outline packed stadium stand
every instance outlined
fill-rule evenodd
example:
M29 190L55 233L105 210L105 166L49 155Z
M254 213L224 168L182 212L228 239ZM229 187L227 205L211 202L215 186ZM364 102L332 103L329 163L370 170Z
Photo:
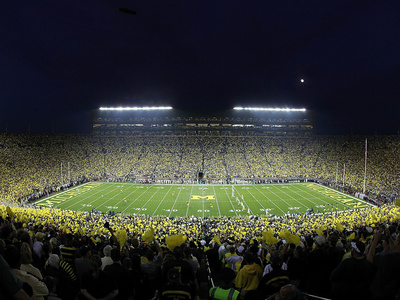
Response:
M182 110L165 107L162 109L153 108L143 109L136 107L131 108L102 108L91 111L91 133L97 135L124 135L157 134L170 135L174 134L185 135L204 135L216 134L243 135L286 136L310 136L314 134L315 120L315 113L304 109L276 109L272 108L267 110L260 108L248 108L238 107L228 110L217 109L209 110Z
M259 129L260 123L253 123L255 130L214 129L233 122L223 119L203 123L172 120L166 131L159 130L152 122L121 119L116 126L110 125L115 121L98 114L92 116L94 131L89 135L56 135L0 134L0 266L0 299L375 299L398 299L400 283L400 210L398 205L400 169L398 158L400 154L400 140L398 136L315 136L309 129L277 131ZM85 212L35 207L34 200L85 182L107 180L130 182L164 182L198 184L200 172L205 184L245 182L250 184L310 180L336 188L348 194L364 193L366 198L375 204L367 209L328 214L273 217L191 217L173 218L143 215L111 215L98 212ZM144 124L124 133L118 127L122 124ZM346 165L345 179L337 181L337 167ZM368 162L364 188L366 138L368 142ZM168 124L162 115L156 124ZM147 130L136 129L148 126Z
M345 163L345 190L363 192L364 174L365 137L355 136L314 136L310 138L265 137L243 136L238 137L220 136L153 136L101 137L89 135L48 135L0 134L0 145L2 153L0 200L19 202L37 198L43 195L86 180L98 180L110 178L122 181L151 179L155 181L165 179L175 180L179 182L194 182L198 171L203 171L209 182L232 182L236 180L245 180L253 182L270 182L277 179L313 179L332 184L336 182L336 174L337 164L342 169ZM400 151L400 144L398 136L368 136L368 169L366 181L366 193L370 198L385 201L396 198L399 194L398 180L400 172L397 162ZM342 185L343 180L339 180L338 184Z

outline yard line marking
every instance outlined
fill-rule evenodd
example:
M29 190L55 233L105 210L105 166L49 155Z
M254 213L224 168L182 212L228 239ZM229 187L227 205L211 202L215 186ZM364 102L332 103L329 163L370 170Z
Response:
M138 201L140 197L148 191L148 189L144 189L143 192L134 199L129 204L122 212L123 213L134 204ZM134 193L140 189L136 188L136 185L132 187L134 188L134 189L132 193L129 194L126 198L130 195L134 194ZM122 200L119 202L118 202L119 204Z
M303 207L307 209L308 207L303 203L299 201L299 200L288 193L286 192L282 189L282 193L286 194L285 195L293 200L299 204L302 209ZM300 197L305 198L303 199L311 203L316 206L317 205L316 203L301 195L300 195L295 191L291 189L291 191L295 193ZM294 184L293 186L294 188L298 188L298 185ZM299 213L301 212L297 210Z
M89 198L90 198L97 194L101 193L109 188L106 184L103 189L100 189L100 191L95 193L96 194L91 194L88 196L81 199L80 201L72 203L69 207L68 205L66 208L63 208L67 210L70 208L82 202L83 202ZM89 204L90 205L96 201L97 200L94 200L88 203L85 202L85 204ZM112 192L112 189L111 191L106 194L106 195ZM71 200L74 198L69 199Z
M263 209L265 211L266 208L262 205L258 199L253 195L249 189L248 192L256 201ZM250 211L252 212L251 209Z
M317 207L318 204L311 200L313 198L323 202L324 204L325 202L324 207L331 204L327 201L323 199L325 198L315 196L306 190L301 189L299 185L294 185L294 188L300 190L300 191L305 193L308 194L309 198L307 198L295 191L292 191L297 195L307 201L312 203L313 205ZM316 192L317 192L320 194L317 190ZM307 185L306 188L308 188Z
M221 213L218 200L216 195L215 186L214 184L213 189L214 195L217 207L218 207L218 211L220 217L221 215Z
M194 184L193 186L192 184L189 197L189 205L190 207L190 202L192 197L193 191ZM189 210L189 207L188 208Z
M157 207L154 211L152 215L153 217L156 211L157 211L160 206L164 201L166 197L169 193L172 188L172 184L169 189L164 195L164 196ZM171 210L172 212L172 209Z
M141 208L140 206L140 211L144 210L145 207L150 200L158 193L160 189L156 189L156 192L152 194L142 206ZM147 193L152 189L150 188L151 189L147 189L139 196L141 196L146 193ZM138 197L137 200L134 202L138 201Z
M277 204L268 197L257 187L255 187L261 194L262 195L270 202L268 203L271 203L277 208L284 214L286 214ZM276 194L270 189L267 190L276 196ZM278 198L280 198L279 196Z
M170 212L168 217L171 217L171 214L177 202L177 200L181 192L181 189L180 189L178 194L176 198L175 199L173 206L171 207ZM172 184L171 187L172 189Z
M115 194L113 197L107 199L109 200L106 201L101 203L101 206L100 204L99 208L102 207L109 208L106 206L104 206L108 203L118 196L118 195L122 193L121 189L120 192ZM113 192L115 192L116 189L120 189L120 186L116 186L115 188L103 196L102 197L102 198L107 195ZM90 204L94 203L100 199L98 198L94 200L89 203Z
M238 216L236 209L234 206L234 205L231 199L233 197L230 197L227 191L227 189L224 190L232 207L233 210L236 216Z

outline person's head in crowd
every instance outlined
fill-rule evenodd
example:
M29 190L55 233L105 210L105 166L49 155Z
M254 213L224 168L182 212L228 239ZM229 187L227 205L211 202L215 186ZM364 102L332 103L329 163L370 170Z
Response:
M131 245L135 248L139 247L139 242L137 238L135 236L133 239L132 237L131 244Z
M258 245L254 243L254 244L251 245L249 249L249 252L253 253L254 255L258 255L257 254L259 250Z
M120 262L121 258L121 256L120 249L118 248L114 248L111 250L111 254L110 256L114 263L115 262Z
M49 241L52 247L53 250L55 248L58 247L58 243L57 238L53 237L51 237Z
M136 254L131 255L130 257L132 261L132 269L139 269L141 264L141 259L140 255Z
M319 236L319 235L315 237L315 242L316 248L323 248L325 244L325 238L323 236Z
M294 251L296 249L296 245L294 243L290 243L288 247L289 251Z
M183 254L185 259L191 259L192 257L192 249L188 247L186 247L185 249L184 247Z
M213 277L215 285L225 289L231 288L233 285L233 280L234 280L236 276L235 271L234 271L230 268L224 267L217 273Z
M280 256L276 256L272 258L271 262L271 266L273 270L278 270L282 268L283 262L282 258Z
M174 260L174 256L170 253L168 253L164 255L162 264L165 264L166 262Z
M338 242L338 236L335 234L331 234L328 239L329 246L332 247L336 247L336 246Z
M44 233L39 231L39 233L38 231L35 235L36 239L36 241L41 242L43 242L45 237L45 234Z
M189 247L193 249L196 249L197 247L195 242L191 240L189 243Z
M53 248L52 249L52 253L55 254L57 254L60 258L61 256L61 251L59 247L55 247Z
M131 258L127 257L123 260L122 265L123 267L128 270L132 270L132 262Z
M91 250L88 248L90 247L84 246L80 248L80 253L82 257L82 258L87 259L89 259L91 255Z
M295 285L291 284L289 284L282 287L279 292L275 297L275 300L299 300L303 299L302 293L297 289Z
M359 241L355 242L351 242L351 253L353 257L358 258L363 258L364 256L365 248L365 244L363 242Z
M17 250L17 247L11 244L8 244L6 248L3 256L6 261L10 267L10 268L15 269L19 269L20 267L20 252L18 248Z
M294 257L302 259L304 254L304 250L301 246L297 246L294 252Z
M51 254L48 259L48 265L54 268L57 268L58 270L59 266L60 259L59 256L56 254Z
M181 247L178 246L174 248L172 254L175 260L176 260L182 259L182 251Z
M148 261L154 261L155 254L153 250L151 248L147 248L145 252L145 256Z
M103 252L104 256L108 257L112 256L111 255L112 246L111 245L107 245L103 248Z
M249 252L246 252L243 257L244 257L244 262L249 265L253 264L254 262L255 264L255 258L253 254Z
M23 243L25 242L26 243L31 247L32 247L32 240L30 234L27 232L22 232L19 236L19 241Z
M95 254L91 256L89 260L92 268L93 269L92 276L96 278L98 277L101 270L102 262L100 256L99 256L96 254Z
M13 230L10 226L6 225L7 226L3 226L0 230L0 239L2 239L6 241L10 241L12 240Z
M307 248L312 248L314 243L314 241L313 237L309 236L307 236L306 239L306 244Z

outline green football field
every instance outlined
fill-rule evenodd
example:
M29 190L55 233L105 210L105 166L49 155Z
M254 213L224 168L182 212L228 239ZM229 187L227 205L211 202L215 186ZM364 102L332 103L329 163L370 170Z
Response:
M124 183L90 182L40 200L34 203L39 206L52 207L76 211L89 211L94 209L104 212L114 211L115 213L152 215L181 217L188 216L204 217L221 216L235 216L264 215L268 214L280 216L289 213L298 213L303 214L311 207L315 213L350 210L356 208L364 208L371 205L358 199L314 183L266 184L260 185L165 185L144 185Z

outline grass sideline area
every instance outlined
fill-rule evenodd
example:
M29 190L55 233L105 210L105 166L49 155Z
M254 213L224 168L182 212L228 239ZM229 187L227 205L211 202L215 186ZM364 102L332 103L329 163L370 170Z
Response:
M116 213L129 214L143 214L153 216L182 217L191 216L199 217L244 216L254 215L258 216L273 215L280 216L293 213L304 214L311 207L315 213L325 213L365 208L372 205L359 199L339 192L321 185L310 183L263 184L257 185L184 185L173 184L169 185L150 184L145 185L126 183L90 182L39 200L34 204L44 207L51 207L75 211L90 211L94 209L99 211L106 212L112 211Z

